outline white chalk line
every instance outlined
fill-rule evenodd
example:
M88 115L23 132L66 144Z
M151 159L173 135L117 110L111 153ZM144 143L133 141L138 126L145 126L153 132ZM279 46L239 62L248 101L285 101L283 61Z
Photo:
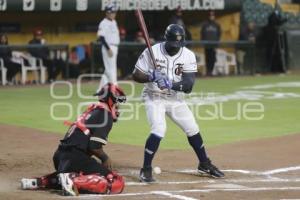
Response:
M188 184L192 184L211 183L217 183L221 182L232 183L253 183L262 182L266 183L271 182L269 183L292 182L300 182L300 178L290 179L270 178L266 178L268 179L225 179L211 180L207 180L189 181L157 181L154 183L150 183L132 182L126 182L126 185L129 186L145 186L150 184L157 185L155 184L162 185L173 185Z
M300 187L258 187L256 188L225 188L205 189L197 189L183 190L179 190L159 191L153 191L137 193L127 193L111 195L97 195L93 194L83 195L77 196L80 198L84 198L103 197L116 197L135 196L155 195L156 195L164 193L164 194L171 193L169 194L175 193L173 194L188 193L200 193L219 192L217 191L225 192L229 192L238 191L242 192L257 191L278 191L295 190L299 190L300 192ZM65 197L63 198L74 198L74 196Z
M264 175L271 175L285 172L294 171L300 170L300 166L294 166L296 167L281 168L267 171L262 174Z
M225 192L236 191L261 191L284 190L300 190L300 187L268 187L250 188L225 188L203 189L184 190L166 191L154 191L139 193L126 193L114 195L98 195L94 194L84 195L80 195L80 198L107 197L111 197L115 196L116 197L133 196L156 195L160 195L178 199L181 200L196 200L192 198L181 195L175 195L176 193L205 192L210 192L221 191ZM210 180L188 181L179 181L181 182L175 181L161 182L157 181L155 184L167 184L171 185L182 184L186 184L209 183L214 183L222 181L232 183L245 183L268 182L300 182L300 179L281 179L276 177L272 177L269 175L277 174L285 172L300 170L300 166L294 166L296 167L291 167L275 169L262 172L249 170L231 169L223 170L221 171L228 172L233 172L245 174L258 175L266 175L267 179L227 179ZM140 186L144 185L148 185L147 183L133 182L126 182L127 186L133 185ZM175 172L186 173L197 173L197 170L184 169L186 170L180 170ZM69 198L68 196L64 198Z
M225 169L221 171L227 172L231 172L244 174L259 175L272 175L287 172L291 171L295 171L300 170L300 166L296 166L292 167L281 168L265 171L255 171L251 170L233 169ZM182 170L178 170L175 172L184 173L197 173L197 170L191 169L184 169Z
M187 184L208 183L214 183L222 181L224 182L235 183L245 183L266 182L300 182L300 178L290 179L284 179L270 176L272 175L281 173L286 172L300 170L300 166L293 166L295 167L280 168L272 170L264 171L243 170L241 169L226 169L221 171L228 172L232 172L245 174L254 175L263 175L267 177L263 179L231 179L211 180L187 181L169 181L165 182L161 181L158 181L152 184L176 185L181 184ZM148 183L132 182L127 182L126 185L131 186L140 186L149 185ZM177 170L176 172L183 173L192 173L197 174L197 170L189 169L185 169L181 170Z
M300 166L293 166L295 167L290 167L274 169L273 170L261 171L248 170L238 169L224 169L220 171L228 172L239 173L243 174L258 175L272 175L287 172L291 171L295 171L300 170ZM194 169L184 169L182 170L177 170L174 172L183 173L198 173L198 171ZM140 173L137 171L132 170L129 174L132 175L136 175ZM128 174L121 174L126 176ZM164 173L166 173L165 171Z
M300 199L279 199L282 200L300 200Z
M181 195L178 195L163 191L159 191L157 192L153 192L153 194L155 194L165 196L172 198L178 199L181 200L199 200L197 199Z

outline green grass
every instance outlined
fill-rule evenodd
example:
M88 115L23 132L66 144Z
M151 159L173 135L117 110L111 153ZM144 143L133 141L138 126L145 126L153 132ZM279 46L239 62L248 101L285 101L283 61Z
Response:
M236 141L278 136L287 134L300 133L300 103L299 98L285 98L283 99L265 99L257 101L263 104L265 110L263 119L256 121L250 121L243 118L240 120L226 120L222 119L208 120L198 120L201 132L207 145L211 146L216 145L235 142ZM0 123L29 127L34 129L50 131L55 133L64 134L67 128L63 125L63 121L56 121L50 118L50 105L54 103L69 103L72 107L73 114L71 119L76 119L77 106L79 103L96 100L92 98L88 99L83 99L79 98L76 91L77 87L73 85L73 94L71 98L67 99L53 99L50 94L50 86L32 87L21 87L17 88L5 87L0 87ZM279 76L276 75L272 76L244 77L234 77L203 79L198 79L193 92L214 92L222 94L231 94L242 89L242 87L283 82L300 81L300 75L295 75ZM141 106L138 119L127 121L120 121L116 123L109 137L110 141L116 143L139 145L143 146L146 139L149 133L149 128L143 107ZM162 142L162 148L181 149L188 148L186 137L184 133L169 120L167 120L168 126L166 137ZM244 105L250 101L242 100L233 100L222 104L223 108L223 112L225 116L233 116L237 111L238 104ZM284 92L296 93L300 95L300 87L286 87L284 88L275 88L261 89L261 91ZM85 83L82 88L82 93L89 95L96 90L98 83ZM68 94L68 87L58 84L55 90L55 95L64 95ZM58 107L54 110L55 115L60 116L65 116L69 113L67 107ZM208 116L207 111L213 111L213 106L202 106L200 110L201 116ZM135 96L138 97L142 88L142 84L136 84L136 89ZM129 93L129 86L124 86L125 90Z

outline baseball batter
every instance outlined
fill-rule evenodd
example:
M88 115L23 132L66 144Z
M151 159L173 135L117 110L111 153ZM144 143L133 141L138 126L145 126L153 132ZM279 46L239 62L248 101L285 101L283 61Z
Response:
M215 178L221 178L225 176L219 169L212 164L206 153L203 142L198 126L192 113L183 98L184 93L191 93L195 80L195 74L197 70L195 54L184 46L185 40L185 32L181 25L170 24L165 31L165 37L166 41L152 46L152 48L156 62L159 67L155 69L148 49L144 50L137 62L133 74L134 81L145 84L142 95L145 102L147 117L151 128L151 132L145 144L144 158L144 162L140 172L140 181L145 182L154 182L152 175L152 161L162 139L165 135L166 129L166 125L165 114L180 127L187 136L189 143L194 150L199 160L198 172L202 174L207 174Z
M110 5L105 8L106 13L106 17L101 21L99 25L97 34L98 38L101 42L102 46L101 48L104 66L105 70L100 83L100 88L109 82L115 84L117 84L117 62L118 46L120 42L119 30L115 19L116 17L116 8L114 5Z

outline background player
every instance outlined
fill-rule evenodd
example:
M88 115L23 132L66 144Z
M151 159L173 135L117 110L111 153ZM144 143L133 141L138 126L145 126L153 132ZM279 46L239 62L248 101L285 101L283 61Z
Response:
M78 190L83 190L95 193L121 193L124 187L124 182L123 178L112 171L112 165L111 160L105 152L104 153L103 147L107 142L107 138L113 124L117 120L118 114L118 103L126 102L126 97L123 91L118 86L111 84L107 84L97 93L94 95L99 96L99 102L95 104L90 105L86 111L80 116L78 118L76 122L72 123L63 140L61 140L60 144L53 157L54 164L56 171L55 173L36 179L22 179L21 183L23 189L54 188L58 187L57 175L59 176L62 189L69 195L76 195Z
M151 182L155 181L152 176L152 161L161 141L165 134L166 128L165 113L187 134L189 143L192 147L197 155L199 161L198 170L200 174L205 173L216 178L221 178L225 176L218 168L213 165L207 156L199 130L198 126L192 113L183 99L183 93L191 93L195 80L195 74L197 70L196 58L193 52L184 47L185 37L185 33L183 27L175 24L170 24L165 31L165 36L166 42L157 44L152 47L155 59L160 69L155 69L151 60L148 49L144 50L137 62L133 74L134 80L140 83L146 83L143 92L143 98L145 102L146 111L151 130L150 136L148 138L145 145L144 160L143 166L140 172L140 180L143 182Z
M101 50L102 52L103 61L105 69L104 73L101 80L99 88L100 88L104 85L109 82L115 84L117 84L117 62L118 46L120 42L120 39L118 26L116 20L115 21L117 11L115 6L112 4L105 8L106 13L106 17L101 21L99 25L97 34L98 38L101 42L102 46Z

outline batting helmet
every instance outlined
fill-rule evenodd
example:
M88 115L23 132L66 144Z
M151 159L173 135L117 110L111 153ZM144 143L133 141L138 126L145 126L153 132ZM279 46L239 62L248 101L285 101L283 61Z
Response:
M166 28L165 35L165 39L169 46L177 48L183 47L185 44L185 31L183 27L179 25L175 24L171 24Z
M114 4L110 4L105 7L105 11L108 13L113 13L117 12L117 9L115 5Z

